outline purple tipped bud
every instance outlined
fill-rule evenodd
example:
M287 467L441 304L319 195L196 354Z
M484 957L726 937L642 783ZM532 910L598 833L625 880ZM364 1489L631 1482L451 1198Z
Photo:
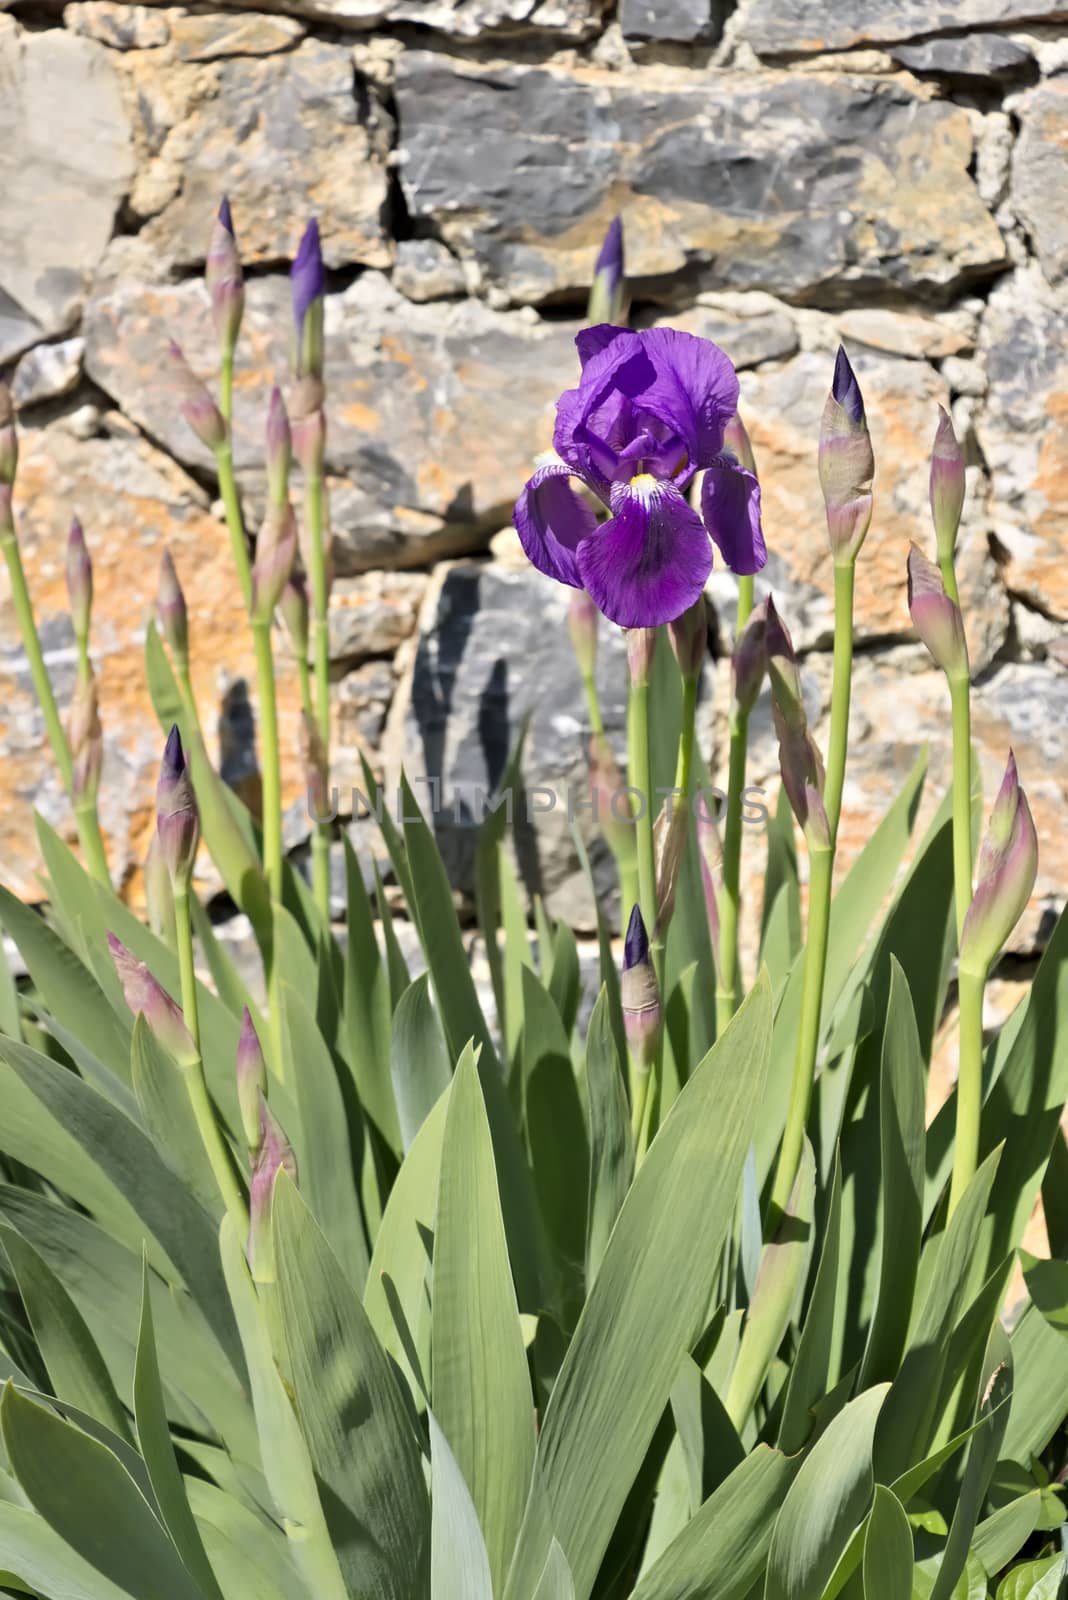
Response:
M936 663L949 678L967 678L969 669L967 646L962 615L959 606L946 594L941 571L912 543L908 559L908 604L914 627Z
M676 791L665 797L654 825L654 848L656 885L657 933L661 940L665 938L673 914L678 882L687 839L689 811L687 797Z
M73 697L68 719L68 739L72 762L72 799L76 802L83 800L94 800L98 792L103 758L103 741L96 681L91 672L89 677L78 682Z
M244 1010L237 1051L236 1064L237 1091L241 1118L250 1154L254 1157L259 1149L262 1135L260 1111L261 1100L267 1093L267 1077L266 1064L258 1036L247 1006Z
M589 785L594 821L620 866L632 865L635 857L636 838L631 797L607 740L602 736L595 735L590 739L589 756Z
M82 527L76 516L70 524L66 556L66 577L73 629L77 638L85 639L89 631L93 592L92 566Z
M618 215L609 226L596 262L588 307L588 318L591 323L624 325L626 318L626 296L624 274L624 247L622 219Z
M710 939L717 976L723 976L720 972L720 935L721 931L719 899L724 884L723 847L713 810L708 807L706 795L697 798L696 807L697 840L701 864L702 881Z
M767 626L770 597L755 606L738 636L732 656L732 682L733 700L732 711L735 716L748 716L756 703L768 664Z
M962 928L959 963L961 971L983 979L1003 948L1028 903L1037 876L1038 850L1036 831L1027 798L1019 782L1014 753L1010 750L1005 776L993 807L977 865L977 885Z
M654 1059L663 1028L663 1015L658 983L649 952L648 937L639 907L634 905L626 932L621 987L621 1000L626 1034L633 1057L640 1070L648 1070Z
M0 381L0 484L10 489L14 482L17 467L18 449L17 436L14 423L14 408L10 388L6 383Z
M939 421L933 446L930 479L930 501L939 560L950 560L953 555L965 497L965 469L964 454L957 439L950 416L943 408L939 406Z
M196 802L178 727L173 725L167 741L156 791L157 831L162 853L173 883L176 887L188 885L199 840L199 820Z
M572 646L583 678L591 678L595 670L598 640L599 613L597 607L584 590L573 590L568 609L567 623Z
M158 836L153 834L144 864L144 882L146 907L149 926L154 934L168 943L173 944L175 937L175 912L173 888Z
M324 391L321 379L314 377L306 377L299 380L290 391L289 412L293 453L306 476L321 473L325 454L326 425L323 409Z
M198 1059L198 1051L178 1006L156 980L146 964L138 960L133 954L114 934L108 932L107 942L127 1006L134 1015L143 1015L156 1040L181 1067L192 1066Z
M683 677L692 679L698 677L708 646L708 623L705 599L702 594L683 614L668 625L668 633L672 649Z
M329 791L329 774L326 748L316 721L306 711L302 712L300 727L300 753L304 776L309 811L313 818L326 818L332 815L334 809Z
M832 390L826 404L821 425L818 460L820 482L825 502L829 536L835 563L848 564L856 559L869 527L873 503L871 489L874 472L874 460L861 391L844 349L840 347L837 355Z
M779 743L780 772L790 805L811 847L829 847L830 832L822 798L825 779L823 760L809 730L796 657L789 634L770 596L766 600L765 635L768 673L773 697L773 719Z
M295 367L298 377L310 376L321 380L323 369L323 325L326 282L317 220L313 217L307 225L291 269L291 281L296 357Z
M756 465L749 436L739 414L735 413L726 426L724 432L724 444L731 452L742 468L756 476Z
M282 505L286 502L292 453L292 442L289 421L281 391L276 385L272 390L269 402L266 429L266 462L269 499L273 505Z
M282 1129L270 1112L262 1093L259 1098L259 1135L258 1148L252 1165L250 1188L250 1227L247 1249L247 1257L251 1274L256 1283L269 1283L275 1280L275 1261L271 1221L271 1211L274 1183L279 1171L283 1169L293 1182L297 1182L297 1165L294 1152Z
M205 279L211 300L213 321L221 350L228 355L234 351L243 314L245 297L242 269L228 199L223 197L213 226L206 259Z
M280 598L279 609L291 638L296 656L306 661L308 657L309 631L309 608L306 581L302 570L294 565Z
M226 428L222 416L206 388L194 374L177 343L171 340L168 350L172 382L179 411L192 430L208 449L216 451L226 443Z
M649 628L625 629L625 639L631 686L635 688L646 686L649 681L657 640L657 630Z
M161 559L159 584L157 594L157 617L161 631L175 657L178 666L184 668L188 661L188 619L185 599L170 551L166 548Z
M775 705L785 720L792 724L806 721L799 670L791 637L770 595L763 603L765 608L765 640L767 669Z
M260 622L269 621L280 599L290 575L297 550L297 525L292 506L286 501L268 508L267 517L258 538L252 575L253 581L252 620Z

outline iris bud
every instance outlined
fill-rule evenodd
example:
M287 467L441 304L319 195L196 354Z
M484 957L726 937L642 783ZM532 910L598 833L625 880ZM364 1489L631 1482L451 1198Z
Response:
M631 913L626 936L621 984L621 1000L626 1034L633 1057L640 1070L647 1071L654 1060L663 1028L663 1015L659 987L649 951L648 937L639 907L635 904Z
M653 628L636 628L625 630L626 648L631 687L640 688L648 685L657 641L657 630Z
M607 324L624 325L626 319L624 265L624 248L622 219L618 216L610 223L597 259L588 304L588 319L593 324Z
M223 196L213 226L206 258L205 279L211 300L213 320L220 347L225 355L231 355L235 346L243 314L245 298L243 275L228 199Z
M265 1060L250 1012L244 1007L236 1059L236 1074L239 1109L249 1151L254 1157L259 1149L262 1136L260 1112L261 1099L267 1093L267 1076Z
M286 500L292 453L292 442L289 421L281 391L276 385L272 390L267 413L265 458L267 471L269 500L274 505L284 504Z
M739 414L735 413L726 426L724 432L724 444L731 452L741 467L756 475L756 465L748 433Z
M113 933L108 932L107 943L127 1006L134 1015L144 1015L147 1024L159 1044L182 1067L194 1065L200 1059L196 1046L186 1026L181 1010L153 976L147 965L138 960L133 954Z
M206 388L195 375L176 342L171 341L168 348L172 379L179 411L189 426L205 446L214 452L226 444L227 432L222 416Z
M291 638L296 656L306 661L308 656L309 634L309 610L306 581L302 570L294 564L281 596L279 606L284 622Z
M275 1280L275 1260L271 1221L271 1207L275 1177L283 1169L293 1181L297 1182L297 1166L295 1154L281 1127L268 1109L267 1103L261 1092L259 1096L259 1142L252 1166L250 1186L250 1227L247 1249L247 1257L251 1274L256 1283L269 1283Z
M82 527L76 516L70 526L66 555L66 577L73 629L77 638L83 640L88 636L93 592L92 566Z
M186 603L170 551L165 548L161 561L159 583L157 594L157 617L161 631L175 657L176 662L183 671L188 663L188 621Z
M939 421L933 446L930 477L930 502L939 561L951 560L954 554L965 494L965 469L964 454L957 439L950 416L943 407L939 407Z
M199 822L198 811L178 728L174 724L167 741L156 791L157 831L162 853L174 887L188 887L199 839Z
M76 802L94 800L98 792L103 758L103 741L96 679L91 673L88 677L79 681L75 689L68 720L68 739L72 762L72 799Z
M258 538L252 575L253 582L252 621L269 622L285 588L291 572L297 549L297 529L295 515L289 501L269 506L265 522Z
M632 805L624 780L607 739L595 734L590 740L589 787L595 822L617 861L622 865L632 864L635 856L636 840Z
M773 718L779 745L780 771L783 785L795 817L802 829L810 848L829 848L831 842L829 824L822 798L825 780L823 760L809 730L796 657L789 634L769 596L766 603L766 640L768 673L773 695Z
M959 970L982 979L997 958L1026 907L1036 881L1038 862L1037 836L1027 798L1019 782L1014 753L1010 750L1006 771L988 823L977 866L977 885L961 931Z
M0 484L9 488L13 485L16 473L18 453L17 435L14 424L14 408L10 388L6 383L0 381Z
M175 935L175 917L173 888L158 836L153 833L144 864L144 879L146 906L149 926L154 934L165 941L173 944Z
M598 609L584 590L573 590L569 604L567 619L568 630L572 645L583 678L592 678L595 670L598 639Z
M968 655L963 620L960 608L946 593L940 570L912 543L908 559L908 603L913 625L935 662L949 678L967 678L969 670Z
M305 709L302 713L300 727L300 751L309 811L314 819L326 819L332 815L334 809L329 791L329 774L326 750L318 725Z
M665 938L673 914L678 881L687 838L689 810L687 798L678 791L674 791L665 797L654 825L654 850L656 893L657 935L661 940Z
M737 639L732 656L732 712L735 717L744 717L750 714L757 700L768 664L767 623L769 599L765 599L753 608Z
M326 280L317 221L313 217L307 225L290 272L295 338L295 365L297 376L302 378L308 376L321 380L323 372L323 333Z
M874 458L859 384L843 347L839 347L831 392L826 403L821 426L818 456L819 477L825 502L828 530L835 563L845 565L854 562L870 526L873 502L871 488L874 472Z
M697 678L708 647L708 631L707 612L705 598L702 594L681 616L668 624L668 633L672 649L682 675L687 678Z

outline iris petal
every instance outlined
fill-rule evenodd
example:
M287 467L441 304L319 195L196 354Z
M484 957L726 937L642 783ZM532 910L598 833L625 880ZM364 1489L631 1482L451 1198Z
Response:
M617 486L613 493L613 517L580 545L575 558L581 582L606 617L624 627L652 627L674 620L690 607L702 592L712 566L712 549L704 525L673 484L644 476L634 482Z
M761 491L756 475L740 466L727 456L721 456L705 473L701 491L702 514L708 531L728 566L737 575L753 575L766 565L767 554L761 523Z
M597 529L597 518L592 509L570 486L571 469L563 461L549 460L538 467L522 491L513 512L513 522L527 557L537 569L556 580L577 588L583 586L575 559L579 546Z
M708 466L722 448L724 426L737 409L739 390L738 378L727 355L711 341L678 330L657 328L641 333L641 346L652 374L651 378L633 362L620 363L615 379L618 387L633 400L638 409L669 425L682 438L694 467Z

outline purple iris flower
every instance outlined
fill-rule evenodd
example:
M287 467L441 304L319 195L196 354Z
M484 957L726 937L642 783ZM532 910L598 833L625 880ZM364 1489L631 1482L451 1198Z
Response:
M701 596L713 563L711 539L735 574L755 574L766 562L757 478L724 449L724 428L735 413L739 394L738 378L726 354L712 342L674 329L632 331L603 324L581 331L576 339L582 370L578 388L563 393L558 402L553 455L541 460L517 502L513 519L525 552L535 567L557 580L587 591L607 618L626 628L648 628L675 620ZM604 523L566 480L577 477L612 513ZM700 514L690 506L683 492L699 470L704 470Z

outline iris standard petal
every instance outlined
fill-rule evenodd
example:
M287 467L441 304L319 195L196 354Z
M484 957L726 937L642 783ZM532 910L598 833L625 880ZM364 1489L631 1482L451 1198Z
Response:
M630 331L620 326L608 323L600 323L580 330L575 339L581 365L584 370L590 360L616 341L619 336L633 337Z
M649 628L670 622L687 610L702 592L712 566L712 548L703 523L674 485L645 474L628 483L615 486L612 498L613 517L579 545L576 562L581 582L607 618L626 628Z
M739 383L727 354L710 341L678 330L658 328L641 333L641 348L652 371L652 380L632 362L621 363L616 376L616 383L642 411L669 425L683 440L695 467L707 466L722 450L724 428L738 407Z
M513 522L527 557L538 570L557 580L577 588L584 586L575 561L579 545L597 530L597 518L592 509L570 486L571 469L565 462L552 459L539 465L521 493L513 512Z
M737 575L753 575L766 565L767 553L761 525L761 490L756 475L740 466L731 458L723 456L710 466L704 476L701 492L702 515L707 529L729 568Z

